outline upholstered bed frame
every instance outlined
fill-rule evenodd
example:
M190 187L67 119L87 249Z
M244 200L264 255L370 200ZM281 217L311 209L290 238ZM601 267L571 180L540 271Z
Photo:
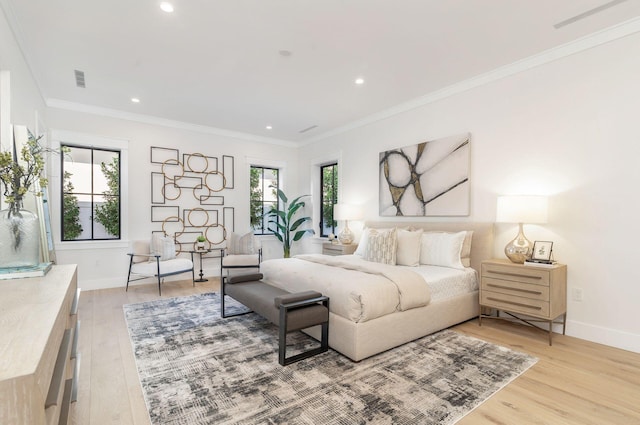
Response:
M439 301L434 301L423 307L393 313L368 321L356 323L330 312L330 327L329 346L356 362L371 356L470 319L477 316L479 311L478 291L459 296ZM422 229L426 231L439 231L454 232L466 230L473 230L470 263L479 274L481 262L492 257L493 247L493 223L451 222L426 223L422 222L385 222L367 222L366 226L372 228L388 228L392 227ZM316 338L320 338L319 329L313 328L307 331Z

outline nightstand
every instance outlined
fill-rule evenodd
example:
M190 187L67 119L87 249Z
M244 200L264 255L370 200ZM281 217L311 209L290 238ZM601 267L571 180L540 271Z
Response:
M495 260L482 261L480 289L480 307L496 308L498 317L479 314L479 322L480 326L483 318L495 318L521 321L529 325L542 330L547 331L531 322L548 322L549 345L552 345L552 327L554 323L562 323L564 335L566 328L566 279L567 269L566 265L558 264L550 266L533 267L513 263L508 260ZM500 311L507 313L511 317L500 317ZM562 322L553 322L562 315ZM516 316L520 314L526 318Z
M335 256L340 255L349 255L354 253L357 247L357 244L342 245L344 244L333 244L328 242L322 243L322 254Z

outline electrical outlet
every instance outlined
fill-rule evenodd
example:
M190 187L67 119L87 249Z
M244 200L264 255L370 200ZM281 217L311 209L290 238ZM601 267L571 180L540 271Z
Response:
M572 300L578 302L582 302L583 300L583 289L581 288L573 288L572 291Z

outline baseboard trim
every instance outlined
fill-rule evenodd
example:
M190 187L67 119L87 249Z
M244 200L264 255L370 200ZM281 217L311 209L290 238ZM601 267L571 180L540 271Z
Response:
M640 353L640 335L586 323L582 322L569 320L567 323L567 334L571 336L606 345L634 352Z
M118 277L99 279L86 279L78 278L78 285L84 291L117 288L125 288L127 279L126 275ZM218 278L220 273L218 266L211 269L204 269L203 272L205 278L209 279L214 278ZM178 275L165 277L165 282L187 280L191 279L188 273ZM132 282L128 285L131 287L136 285L151 284L157 284L157 280L154 278L145 278L147 279ZM199 269L195 271L195 278L199 279Z

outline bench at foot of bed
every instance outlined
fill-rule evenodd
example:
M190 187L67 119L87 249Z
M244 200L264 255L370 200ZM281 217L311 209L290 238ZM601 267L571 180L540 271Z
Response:
M254 273L223 277L221 284L221 317L226 318L247 313L225 314L224 295L230 296L279 327L279 363L284 366L326 351L328 350L329 315L329 298L316 291L308 291L296 293L291 293L263 282L261 273ZM286 333L304 329L317 325L321 325L321 339L319 347L286 358Z

